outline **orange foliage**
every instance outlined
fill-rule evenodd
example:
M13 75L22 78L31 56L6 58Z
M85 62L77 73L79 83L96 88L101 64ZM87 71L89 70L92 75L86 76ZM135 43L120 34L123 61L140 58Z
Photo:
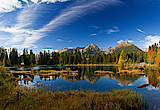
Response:
M158 49L156 60L156 64L160 65L160 49Z
M152 45L150 48L149 46L147 57L147 61L150 65L152 62L152 56L154 51L153 50Z

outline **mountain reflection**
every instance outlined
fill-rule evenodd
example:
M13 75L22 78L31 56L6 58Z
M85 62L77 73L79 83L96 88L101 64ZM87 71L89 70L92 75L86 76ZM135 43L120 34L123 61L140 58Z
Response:
M78 75L76 76L72 76L65 74L60 75L46 76L35 75L30 75L18 74L20 75L15 74L16 77L19 77L19 81L23 81L23 84L27 85L30 80L31 82L31 83L37 81L35 78L35 77L39 77L37 78L44 81L57 81L59 79L63 79L67 81L72 81L70 82L86 80L88 82L92 84L96 83L99 80L105 78L107 78L111 80L115 79L117 81L121 84L126 86L133 82L134 82L142 76L137 75L133 75L117 74L116 73L123 69L122 68L116 67L98 67L94 66L89 67L89 66L87 67L70 67L72 71L78 70ZM139 86L136 88L143 88L149 86L160 89L160 71L158 70L146 69L142 71L144 71L146 75L144 75L144 77L148 78L148 83ZM97 70L102 71L111 71L115 73L113 74L105 74L101 75L94 74L95 70L96 72ZM31 78L31 79L27 81L26 78Z
M137 80L140 76L133 75L135 76L127 75L123 75L119 74L121 75L115 74L117 75L106 75L101 77L104 78L109 78L111 80L115 79L117 81L121 84L126 85L128 85L133 82Z

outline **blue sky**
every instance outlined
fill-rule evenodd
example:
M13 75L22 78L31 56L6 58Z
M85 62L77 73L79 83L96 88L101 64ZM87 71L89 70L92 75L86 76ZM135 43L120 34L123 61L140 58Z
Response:
M115 47L119 42L127 41L136 45L141 48L146 48L153 43L160 41L160 4L159 0L0 0L0 45L8 48L13 47L17 47L20 51L24 48L33 49L37 53L43 49L47 49L58 50L64 48L64 47L69 48L85 46L89 45L90 43L94 43L100 48L108 49L110 46Z

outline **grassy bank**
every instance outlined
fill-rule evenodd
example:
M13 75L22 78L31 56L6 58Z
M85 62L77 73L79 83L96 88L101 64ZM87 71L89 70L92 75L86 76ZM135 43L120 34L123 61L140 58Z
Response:
M141 107L141 96L131 90L120 90L109 92L102 93L91 91L85 91L87 92L81 91L70 91L62 92L58 91L54 92L48 91L45 89L36 89L26 88L28 87L23 88L20 86L15 86L19 83L17 81L18 79L13 76L14 75L9 76L2 74L0 76L0 109L15 109L19 110L24 109L33 109L44 110L48 109L59 110L57 109L65 110L69 109L70 110L76 110L81 109L83 110L88 109L86 110L93 109L120 109L124 110L133 109L140 109Z
M37 65L27 66L23 66L9 67L5 67L6 69L11 68L25 67L30 67L41 66L45 67L50 66L121 66L117 64L62 64L60 65Z
M121 66L117 64L69 64L67 65L63 65L66 66Z

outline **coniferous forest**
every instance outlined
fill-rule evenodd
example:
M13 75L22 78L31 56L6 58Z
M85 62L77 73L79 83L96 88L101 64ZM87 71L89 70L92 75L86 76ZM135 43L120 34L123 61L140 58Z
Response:
M60 65L83 64L128 64L138 64L142 62L144 62L150 64L158 64L159 66L160 60L160 50L157 44L153 44L155 45L149 46L148 53L146 52L124 52L122 49L121 53L111 53L107 54L103 53L93 54L88 54L82 53L78 50L73 51L73 50L66 52L60 53L56 52L52 52L52 53L48 51L41 52L37 55L38 54L34 54L32 50L24 49L22 55L18 55L18 52L16 48L13 48L9 55L6 50L1 50L0 59L0 66L2 66L3 65L8 67L13 66L17 66L22 65L26 66L41 65Z

